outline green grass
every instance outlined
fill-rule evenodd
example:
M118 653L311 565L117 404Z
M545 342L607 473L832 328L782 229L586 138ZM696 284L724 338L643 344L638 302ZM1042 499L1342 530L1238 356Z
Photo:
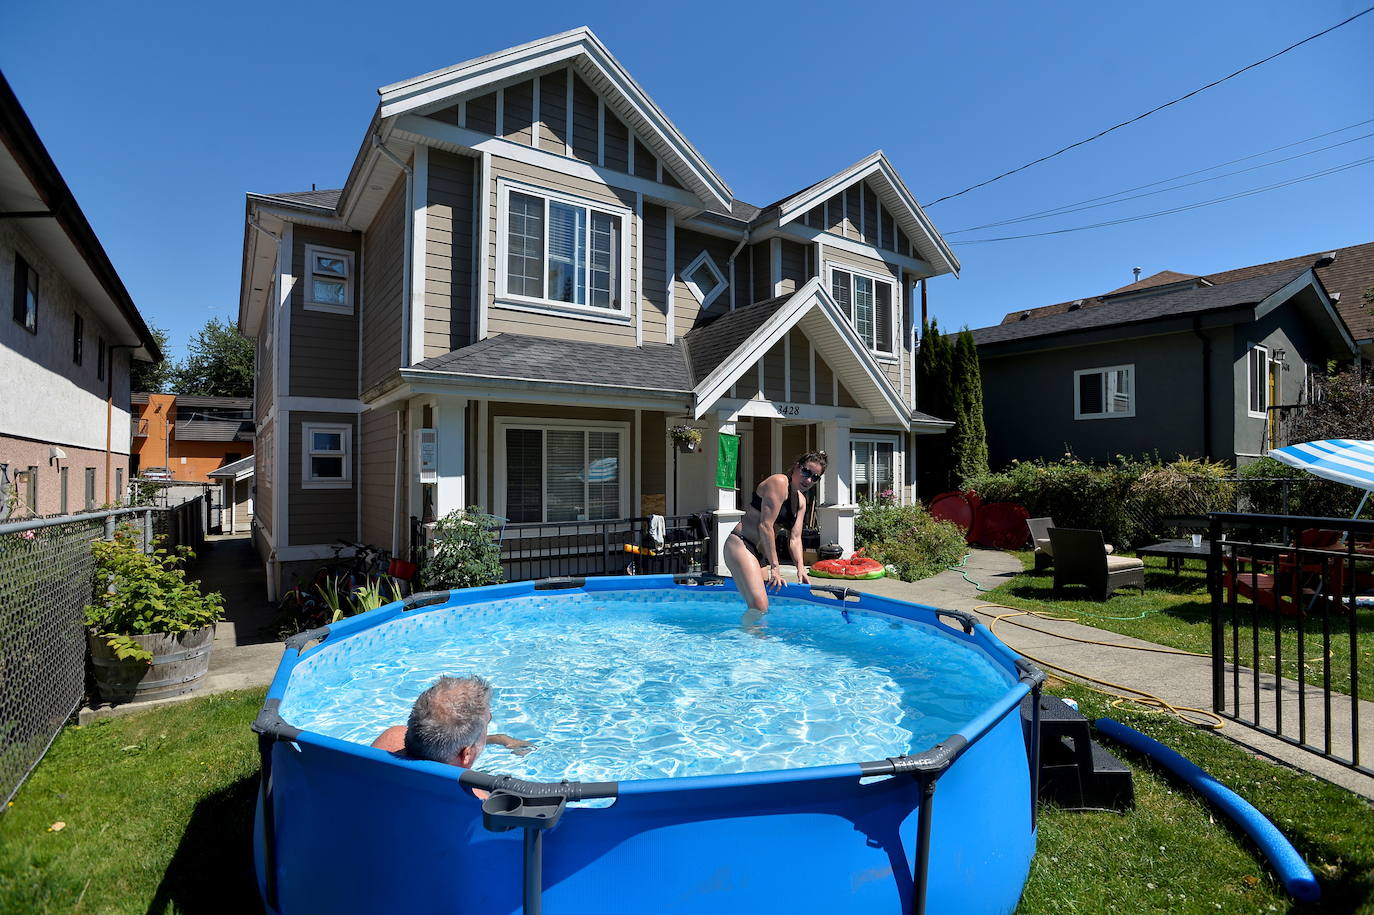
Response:
M1166 570L1163 558L1147 557L1145 592L1132 588L1116 591L1106 602L1088 600L1084 588L1067 586L1063 594L1083 599L1059 599L1053 594L1053 572L1034 573L1031 553L1017 553L1027 571L983 596L988 602L1073 619L1086 625L1209 656L1211 651L1211 606L1204 572L1194 563L1179 574ZM1251 627L1251 605L1242 598L1237 601L1240 626L1239 646L1232 643L1229 626L1226 643L1227 659L1249 668L1256 666L1253 634L1258 628L1260 669L1271 674L1275 669L1275 656L1282 658L1282 675L1296 681L1298 675L1298 635L1302 628L1306 683L1321 684L1323 644L1322 621L1315 615L1301 621L1294 617L1281 617L1278 624L1279 641L1276 650L1274 613L1261 610ZM1350 660L1349 617L1332 617L1330 651L1332 689L1348 694L1350 690ZM1359 698L1374 701L1374 667L1370 660L1374 649L1374 611L1364 609L1356 613L1359 649Z
M252 873L251 826L258 770L256 737L248 727L262 704L265 690L213 696L64 730L0 820L0 912L252 912L261 910Z
M251 826L257 770L256 743L248 727L264 696L260 690L199 699L63 732L0 822L0 912L251 912L260 910L251 865ZM1374 912L1374 813L1363 799L1310 777L1258 759L1216 735L1149 713L1107 709L1104 698L1075 686L1056 687L1056 692L1077 697L1088 715L1111 714L1179 750L1259 807L1291 838L1324 884L1322 908L1290 908L1290 902L1249 841L1186 788L1123 749L1113 747L1135 770L1136 808L1128 813L1075 813L1042 806L1038 850L1020 910L1025 915L1073 912ZM57 820L67 823L61 831L49 831Z

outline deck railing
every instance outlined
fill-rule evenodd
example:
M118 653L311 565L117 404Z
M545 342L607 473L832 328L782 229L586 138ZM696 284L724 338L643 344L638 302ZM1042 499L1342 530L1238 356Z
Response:
M501 534L501 562L508 580L517 581L566 576L678 573L699 570L709 563L712 553L710 516L666 516L663 545L656 545L650 537L650 517L605 520L506 524Z
M1374 702L1360 699L1362 691L1374 698L1370 651L1374 646L1374 593L1374 550L1374 521L1297 516L1220 513L1210 515L1213 703L1215 711L1284 741L1361 772L1374 775L1368 741L1374 738Z

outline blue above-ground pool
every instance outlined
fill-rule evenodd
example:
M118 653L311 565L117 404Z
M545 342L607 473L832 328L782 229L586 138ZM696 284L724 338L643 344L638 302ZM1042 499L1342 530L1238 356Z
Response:
M416 596L291 639L257 722L263 771L256 826L258 883L270 912L637 913L810 913L1011 912L1019 901L1035 846L1034 723L1022 723L1020 700L1044 679L970 616L835 588L786 586L763 618L750 619L731 582L710 576L644 576L519 583ZM492 747L469 769L397 758L367 745L386 725L403 723L413 698L440 674L481 674L493 682L493 729L534 740L539 749L523 758Z

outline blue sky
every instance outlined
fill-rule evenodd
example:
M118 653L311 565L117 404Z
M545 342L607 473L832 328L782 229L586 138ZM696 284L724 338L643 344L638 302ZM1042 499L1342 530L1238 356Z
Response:
M236 316L245 194L341 186L376 105L376 87L580 25L589 25L744 200L764 205L883 148L922 203L990 178L1210 82L1361 11L1365 0L1158 2L1134 7L1096 2L1014 3L603 3L507 5L339 3L14 3L7 11L3 70L149 323L169 329L175 358L206 318ZM927 210L949 241L1064 228L1176 207L1276 183L1374 155L1374 136L1251 172L1120 204L994 230L958 233L962 229L1122 191L1347 127L1334 135L1220 170L1233 171L1373 133L1374 96L1374 13L1166 111L1039 166ZM1232 202L1112 227L994 244L957 246L964 276L931 282L930 309L945 327L995 324L1006 311L1102 293L1132 281L1131 268L1206 273L1374 239L1374 163Z

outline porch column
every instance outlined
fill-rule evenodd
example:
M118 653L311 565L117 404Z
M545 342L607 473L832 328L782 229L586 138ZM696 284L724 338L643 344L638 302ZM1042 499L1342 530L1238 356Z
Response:
M820 448L828 453L829 462L823 481L822 503L816 508L822 545L836 542L842 548L844 556L849 556L854 551L854 517L858 507L852 501L852 464L850 452L850 430L847 420L831 420L820 423Z
M466 418L468 403L467 398L449 397L438 397L434 406L434 420L437 436L437 488L435 504L436 517L441 517L454 510L467 508L468 503L465 471L466 461Z
M717 574L728 574L723 555L725 539L742 520L744 512L738 509L737 491L734 487L721 487L716 485L715 476L718 467L720 435L725 434L738 435L733 413L719 412L707 428L703 440L708 455L714 456L710 463L715 496L711 503L715 518L713 536L714 563L712 567Z

